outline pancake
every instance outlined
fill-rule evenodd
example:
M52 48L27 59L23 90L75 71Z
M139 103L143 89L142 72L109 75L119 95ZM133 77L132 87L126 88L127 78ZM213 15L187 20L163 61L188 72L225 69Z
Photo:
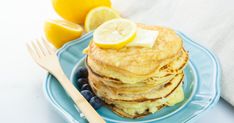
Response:
M107 100L112 101L128 101L130 102L137 101L139 102L147 100L156 100L166 96L170 94L173 90L179 86L183 79L184 75L185 74L182 73L178 74L169 82L163 86L163 87L150 90L150 89L143 93L131 92L126 91L126 92L115 90L114 89L109 87L102 84L97 80L93 78L94 77L89 75L89 83L90 85L98 96Z
M151 112L150 112L147 110L146 110L142 113L137 113L131 114L127 113L124 111L123 110L123 109L118 108L112 105L108 105L108 108L109 106L112 110L113 111L117 114L123 117L135 119L136 118L140 118L145 116L149 114L151 114ZM162 105L160 106L155 106L157 111L161 110L161 109L166 106Z
M168 96L162 99L161 99L154 101L150 102L152 101L139 102L119 102L112 104L111 103L107 105L114 111L114 112L124 117L131 118L138 118L142 117L151 113L154 113L160 110L164 107L167 106L171 106L175 105L175 104L180 102L184 99L184 95L182 87L182 85L180 85L175 91Z
M102 75L118 79L125 83L130 83L128 82L134 83L138 82L155 75L158 73L159 68L175 60L180 53L182 46L182 41L180 37L171 29L157 26L147 26L138 24L139 29L140 28L159 31L159 34L153 48L135 47L125 47L119 50L113 49L103 49L96 46L92 41L90 44L87 52L88 56L88 60L89 64L95 72L102 74Z
M131 87L139 87L139 89L146 89L149 87L150 87L163 84L168 81L172 79L176 74L181 73L186 64L188 60L188 56L186 51L183 49L182 48L182 53L178 58L167 65L163 66L160 70L159 74L157 76L151 77L147 79L142 81L143 82L138 82L137 84L131 83L130 84L121 82L120 80L115 79L101 75L98 73L94 72L94 70L92 70L88 64L87 59L86 57L86 66L91 70L91 74L97 74L95 75L99 78L97 79L103 79L101 80L105 85L118 89L122 89L124 88L128 90L130 89L131 91Z
M136 85L137 86L125 87L118 87L118 86L116 87L110 86L107 84L104 83L111 83L112 80L104 77L103 78L97 75L92 73L90 69L89 71L90 75L89 74L90 78L89 79L90 81L95 80L92 82L96 82L94 83L96 86L99 85L110 89L115 93L122 94L126 93L130 94L128 93L133 93L135 94L147 92L153 89L161 88L164 84L168 83L173 77L167 81L161 81L161 85L160 83L159 85L157 81L156 83L158 84L149 84L145 85L141 87Z
M156 89L161 87L169 82L173 79L175 75L171 76L173 77L170 76L167 81L160 80L160 82L154 82L157 84L139 84L143 86L138 86L138 84L133 84L136 86L123 87L115 86L117 87L111 86L108 85L111 83L112 79L109 79L105 77L101 77L96 74L96 76L90 69L89 71L90 75L89 76L93 78L90 78L90 81L94 79L96 83L94 84L99 84L105 86L103 87L107 87L114 91L115 93L122 92L120 93L119 94L127 92L128 93L134 93L134 94L147 92L155 88ZM108 84L105 83L110 83Z
M162 108L166 106L172 106L180 102L184 99L184 94L183 92L182 83L168 95L165 97L160 98L162 99L152 100L148 100L140 102L117 101L111 102L104 100L107 104L107 106L111 108L113 111L121 116L129 118L138 118L142 117L151 113L154 113L158 111Z

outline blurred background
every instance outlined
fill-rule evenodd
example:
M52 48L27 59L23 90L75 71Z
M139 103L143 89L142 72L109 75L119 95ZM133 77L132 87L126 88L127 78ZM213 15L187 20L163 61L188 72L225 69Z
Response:
M66 122L53 108L46 99L42 91L42 86L46 73L33 62L26 50L25 43L43 35L43 25L45 20L48 19L60 18L53 10L50 0L1 0L0 7L0 91L0 122L5 123L12 123L16 122L21 123L64 123ZM154 25L162 25L170 27L183 32L196 41L213 50L214 50L219 57L222 64L224 77L222 83L223 90L222 95L228 102L221 99L215 107L209 111L196 122L203 123L209 122L218 123L222 122L227 123L234 123L234 109L230 104L230 103L234 104L234 96L229 96L232 94L234 86L233 82L234 66L233 62L234 58L234 1L230 0L146 0L142 1L136 0L123 0L112 0L113 7L119 11L123 17L129 18L137 22L139 22Z

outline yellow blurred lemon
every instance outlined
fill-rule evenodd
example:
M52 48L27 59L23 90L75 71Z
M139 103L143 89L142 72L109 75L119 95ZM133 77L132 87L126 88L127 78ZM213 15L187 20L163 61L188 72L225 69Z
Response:
M100 25L105 22L112 19L118 18L120 17L118 13L113 9L108 7L99 7L92 9L87 15L85 21L85 29L87 32L91 31L95 29Z
M135 38L136 34L137 27L135 23L129 20L125 19L115 19L108 21L99 26L94 32L93 36L93 40L96 45L102 48L108 48L119 49L123 47L130 42Z
M45 35L49 42L50 42L57 48L59 48L65 44L65 43L80 37L83 31L82 27L79 25L75 23L70 22L65 20L47 20L44 25L44 29Z
M100 6L104 6L111 7L111 1L109 0L52 0L52 3L55 10L61 17L67 20L71 21L75 23L83 24L85 20L85 18L88 12L92 9Z

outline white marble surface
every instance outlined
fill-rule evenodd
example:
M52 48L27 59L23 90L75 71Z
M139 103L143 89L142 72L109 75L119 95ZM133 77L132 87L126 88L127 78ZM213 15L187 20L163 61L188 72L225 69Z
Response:
M25 47L25 42L35 38L41 35L43 22L45 18L57 18L52 9L49 0L39 0L35 1L29 0L1 0L0 7L0 54L1 58L0 63L0 123L5 123L67 123L53 108L47 101L42 92L42 85L46 72L39 68L32 60L27 53ZM169 16L177 16L175 15L164 15L162 20L155 22L165 25L163 20L171 26L171 23L174 23L175 28L182 30L196 40L203 41L202 43L212 48L212 45L209 46L211 38L206 29L202 32L196 32L202 27L196 26L203 22L201 21L196 22L192 20L193 16L190 16L187 23L182 24L179 20L171 20L169 24L168 20ZM208 123L206 122L218 123L222 122L227 123L234 123L234 108L221 99L217 105L198 120L197 123ZM138 18L133 16L131 18L151 24L155 23L145 20L141 20ZM229 6L233 5L234 2L230 0L223 0L226 2L220 4L227 2L230 2ZM189 25L194 25L194 32L189 29ZM208 35L199 37L202 33L206 33ZM214 23L219 20L215 20L213 21L209 21L209 23ZM222 25L219 26L218 29L222 29ZM175 26L177 22L180 26ZM128 12L133 14L136 12ZM223 50L220 47L220 52ZM171 4L177 4L176 2ZM168 11L172 11L169 8ZM186 14L184 11L184 17ZM218 32L222 34L222 31ZM211 33L215 35L215 32ZM149 1L151 0L144 0Z

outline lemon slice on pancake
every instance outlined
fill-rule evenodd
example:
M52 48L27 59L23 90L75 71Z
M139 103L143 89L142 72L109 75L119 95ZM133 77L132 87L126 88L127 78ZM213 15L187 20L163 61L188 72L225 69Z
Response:
M127 44L131 42L136 36L137 25L133 22L129 20L125 19L115 19L108 21L99 26L94 32L93 36L93 40L96 45L102 48L106 48L119 49L123 47Z

